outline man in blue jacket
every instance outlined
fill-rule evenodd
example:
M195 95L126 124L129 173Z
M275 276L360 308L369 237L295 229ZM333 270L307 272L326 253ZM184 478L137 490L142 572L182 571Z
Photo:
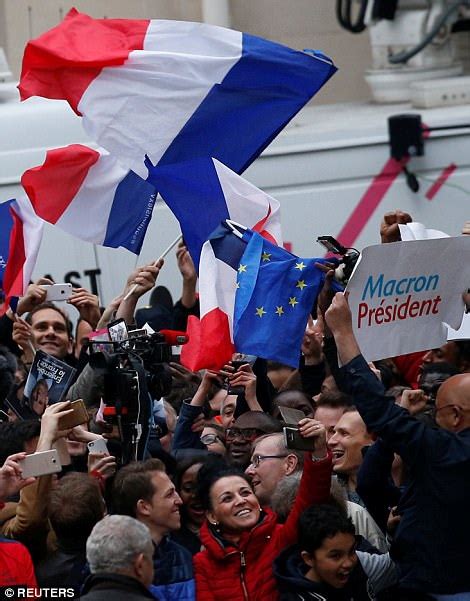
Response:
M195 601L195 587L192 564L192 555L185 548L169 539L167 534L180 529L180 507L182 502L173 484L165 472L163 463L156 458L128 464L117 473L113 486L113 501L115 513L132 517L143 523L149 528L154 546L153 560L154 564L154 584L152 591L160 601Z
M439 389L436 401L436 422L440 429L433 429L416 420L404 409L396 405L393 398L384 397L384 388L369 368L361 354L353 333L351 314L347 301L342 293L337 293L326 313L326 321L335 339L341 363L341 388L352 395L354 402L368 428L378 434L386 444L401 456L410 471L410 479L397 508L401 516L391 553L400 570L400 587L414 593L426 593L439 600L461 601L470 599L470 572L468 558L468 549L470 538L470 373L450 377Z

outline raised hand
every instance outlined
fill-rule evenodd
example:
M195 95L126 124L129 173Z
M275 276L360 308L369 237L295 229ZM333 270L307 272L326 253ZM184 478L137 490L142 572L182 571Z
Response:
M399 241L401 240L400 231L398 225L401 224L406 224L412 222L412 218L409 214L397 209L396 211L387 213L384 215L383 220L380 226L381 243L389 243Z

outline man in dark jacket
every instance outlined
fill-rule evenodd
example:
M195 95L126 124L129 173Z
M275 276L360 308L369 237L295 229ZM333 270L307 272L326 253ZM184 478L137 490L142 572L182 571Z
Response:
M114 512L133 517L147 526L150 531L153 543L154 581L156 595L163 601L195 601L195 587L191 554L182 546L169 539L168 535L181 527L180 508L182 502L173 484L165 472L163 463L157 459L131 463L120 470L116 476L113 487Z
M409 481L400 501L397 511L401 516L391 551L400 571L400 586L416 593L429 593L436 599L468 599L470 594L470 575L467 556L470 537L470 521L468 517L470 496L470 374L459 374L448 379L439 387L435 407L435 417L438 429L431 428L413 418L406 410L396 405L393 398L384 397L384 388L371 371L361 354L353 333L351 312L344 294L337 293L326 315L326 321L335 338L339 356L342 363L341 385L344 391L353 395L354 402L368 428L378 434L390 448L401 456L410 472Z
M114 515L106 517L95 525L86 544L86 555L90 566L91 574L85 583L80 598L87 601L142 601L155 598L149 591L153 576L153 546L150 533L147 527L136 520L127 516Z

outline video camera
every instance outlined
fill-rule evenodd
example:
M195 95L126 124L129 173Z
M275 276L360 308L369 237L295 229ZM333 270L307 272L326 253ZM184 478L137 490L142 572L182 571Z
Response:
M124 464L131 460L143 459L150 432L153 400L166 396L171 392L172 378L168 364L171 359L171 342L183 343L182 338L158 332L127 339L106 343L106 349L90 354L90 366L99 374L103 376L103 387L102 394L105 405L103 415L110 424L117 425L122 443L122 460ZM165 432L166 424L154 424L160 438Z
M317 242L323 245L329 252L339 256L338 265L335 270L335 279L345 286L348 283L355 266L360 256L360 252L354 248L348 248L341 245L333 236L321 236L317 238Z

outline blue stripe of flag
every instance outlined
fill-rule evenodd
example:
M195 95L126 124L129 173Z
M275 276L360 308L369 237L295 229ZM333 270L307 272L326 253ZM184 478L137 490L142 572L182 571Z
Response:
M237 173L242 173L297 113L336 71L336 67L330 62L248 34L243 34L243 48L241 58L230 70L222 82L213 87L167 149L159 162L160 165L173 163L197 156L207 156L216 158Z
M109 216L106 233L103 245L114 248L123 247L139 255L152 213L156 198L155 188L148 181L144 180L132 171L130 171L117 187Z
M230 218L229 213L223 192L213 161L209 158L201 158L175 165L158 165L154 168L148 164L149 170L149 181L154 184L180 223L184 239L197 270L199 266L200 253L203 245L215 229L225 220Z
M13 202L13 198L0 204L0 289L3 289L3 280L6 264L8 260L9 251L10 237L14 222L10 212L11 203Z

